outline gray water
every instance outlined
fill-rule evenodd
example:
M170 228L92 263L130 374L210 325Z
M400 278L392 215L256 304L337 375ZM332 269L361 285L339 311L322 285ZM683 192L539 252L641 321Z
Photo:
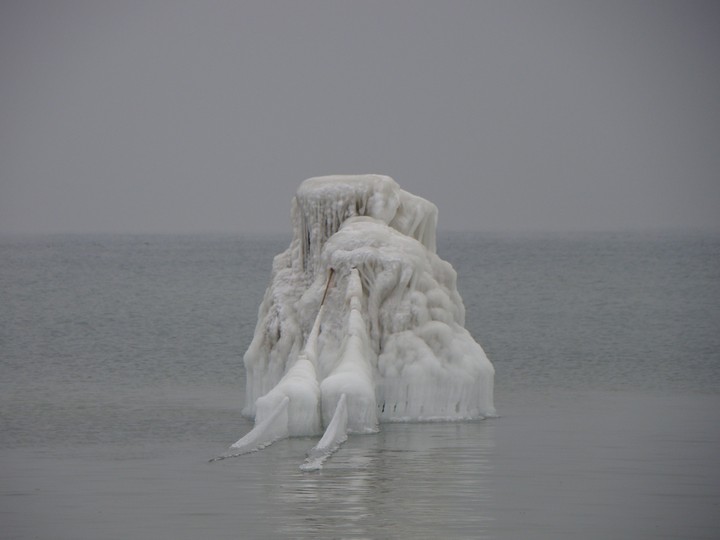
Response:
M377 435L353 436L317 473L302 473L298 468L314 438L283 440L258 453L214 463L207 462L252 427L241 415L244 383L241 356L250 341L273 255L286 247L289 237L175 236L35 236L0 238L0 538L104 539L151 538L720 538L720 237L704 234L622 234L515 236L452 233L439 237L439 253L454 265L467 311L467 326L496 366L496 403L500 418L464 423L388 424Z

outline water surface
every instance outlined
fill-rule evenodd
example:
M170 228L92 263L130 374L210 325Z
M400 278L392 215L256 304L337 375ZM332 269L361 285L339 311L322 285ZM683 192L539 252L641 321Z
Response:
M146 538L720 538L720 272L720 238L701 234L500 236L455 234L440 235L439 254L454 264L467 310L467 326L497 367L496 404L501 418L469 423L388 424L376 435L354 436L315 474L298 469L315 438L284 440L258 453L215 463L206 462L252 427L239 413L243 403L242 353L249 343L274 254L287 246L287 237L58 236L10 238L0 240L0 505L2 538L105 539Z

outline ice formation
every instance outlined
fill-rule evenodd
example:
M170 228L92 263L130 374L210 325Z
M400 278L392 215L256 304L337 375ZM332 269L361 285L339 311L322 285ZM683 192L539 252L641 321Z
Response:
M244 415L255 416L255 428L231 447L227 456L254 451L282 437L324 434L302 468L315 469L345 440L347 432L364 433L377 431L379 422L475 419L494 415L493 396L494 369L481 347L464 328L465 309L456 287L456 274L450 264L437 257L435 243L437 208L430 202L402 190L392 178L378 175L312 177L301 184L292 202L293 239L288 249L274 258L271 282L261 303L255 335L244 357L247 381Z

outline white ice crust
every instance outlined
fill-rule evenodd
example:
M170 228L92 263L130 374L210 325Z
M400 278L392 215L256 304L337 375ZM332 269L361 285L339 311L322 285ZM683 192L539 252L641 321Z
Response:
M464 327L465 309L456 287L456 273L450 264L440 259L435 252L437 209L431 202L403 191L393 179L379 175L313 177L301 184L292 202L293 239L288 249L274 258L271 282L260 305L255 335L244 357L247 381L244 415L255 416L256 428L230 448L235 451L254 450L284 436L315 435L329 428L316 453L324 454L342 441L346 432L376 432L379 422L476 419L496 415L493 403L494 368L479 345Z

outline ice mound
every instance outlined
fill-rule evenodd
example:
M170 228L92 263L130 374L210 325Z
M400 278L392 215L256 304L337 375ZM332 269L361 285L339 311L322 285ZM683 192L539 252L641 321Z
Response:
M450 264L440 259L435 252L437 208L428 201L404 191L391 177L376 175L314 177L302 183L292 202L293 239L288 249L274 258L271 282L260 305L255 335L244 357L247 381L245 415L255 416L256 427L231 448L231 454L252 451L284 436L326 434L313 452L322 456L342 441L347 432L374 432L379 422L475 419L494 415L493 396L494 367L464 327L465 308L456 288L456 274ZM310 469L323 462L316 457Z

